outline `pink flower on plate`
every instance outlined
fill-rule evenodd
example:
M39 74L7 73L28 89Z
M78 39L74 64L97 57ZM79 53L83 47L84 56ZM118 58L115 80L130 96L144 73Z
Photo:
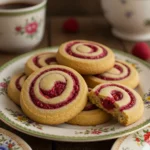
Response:
M140 139L138 138L136 138L136 142L140 142Z
M14 145L10 143L9 142L8 147L10 150L12 149Z
M33 33L37 32L38 24L37 22L33 22L31 23L27 25L26 25L25 29L26 33L31 34L35 34Z
M92 131L92 134L99 134L103 132L100 131L95 129L95 130Z
M144 136L144 141L148 143L150 146L150 132L147 132Z
M0 85L0 87L5 88L7 87L7 83L3 82L1 82Z

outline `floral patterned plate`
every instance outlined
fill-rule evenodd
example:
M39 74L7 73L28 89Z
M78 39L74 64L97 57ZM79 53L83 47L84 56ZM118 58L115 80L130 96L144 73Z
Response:
M117 139L113 146L111 150L150 150L150 127L148 127L140 131L135 133L128 136Z
M140 79L140 83L136 90L140 93L143 98L145 105L145 111L143 117L137 122L129 126L125 127L121 125L114 120L112 120L104 124L95 126L87 126L89 127L71 125L67 124L63 124L55 126L51 126L39 124L31 120L23 114L20 108L13 103L8 97L6 91L7 85L9 81L11 76L19 72L22 72L24 68L24 65L28 58L34 54L38 52L37 51L24 54L10 61L0 68L0 116L1 120L10 126L20 131L30 135L42 138L55 140L62 141L81 141L79 142L88 141L99 141L103 140L116 138L128 135L149 125L150 123L150 86L149 82L150 70L150 65L147 63L137 58L125 53L118 51L114 51L117 58L127 61L133 65L139 71ZM49 51L57 51L57 47L53 47L51 48L47 48L39 50L44 52Z
M31 150L31 149L28 144L21 139L21 138L10 132L4 129L0 128L0 150Z

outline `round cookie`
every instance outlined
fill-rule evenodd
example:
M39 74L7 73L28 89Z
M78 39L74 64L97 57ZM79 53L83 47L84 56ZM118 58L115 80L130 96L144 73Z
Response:
M59 47L58 52L56 56L57 61L61 64L72 68L79 72L81 74L95 74L102 73L112 68L114 64L115 60L115 58L113 52L107 47L103 45L92 41L78 40L73 40L75 41L70 41L63 44Z
M40 53L39 53L33 56L26 62L25 67L25 72L28 76L32 73L40 68L44 67L45 66L57 64L56 58L54 57L56 57L56 53L54 52L42 52Z
M143 101L139 94L134 90L128 87L121 84L113 83L106 83L98 85L94 88L94 90L93 88L89 94L89 97L90 101L98 107L109 113L115 117L116 118L117 118L120 123L127 126L139 120L143 114L144 110L144 106Z
M130 64L126 62L118 60L116 60L115 63L114 67L108 71L104 73L95 75L90 75L84 76L85 81L87 82L88 86L92 88L99 84L104 83L110 82L115 83L120 83L130 87L131 88L135 88L139 83L139 75L136 69Z
M97 107L89 101L88 101L85 107L82 112L81 112L76 116L67 122L67 123L75 125L88 126L92 126L100 124L107 122L110 118L110 115Z
M59 124L66 122L74 117L83 110L87 102L87 98L88 90L86 83L81 75L77 72L71 68L59 65L49 65L51 66L44 67L35 72L28 77L23 86L21 93L21 105L22 109L27 116L33 120L40 123L52 125Z
M19 73L15 75L11 78L11 79L8 85L7 91L8 95L12 101L13 101L17 104L20 105L20 93L22 88L22 84L23 86L25 79L26 81L27 76L23 73Z

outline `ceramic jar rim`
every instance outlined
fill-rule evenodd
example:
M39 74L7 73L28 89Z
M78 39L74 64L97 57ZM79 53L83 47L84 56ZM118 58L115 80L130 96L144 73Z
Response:
M45 6L47 2L47 0L39 0L41 1L37 3L33 6L25 8L15 9L0 9L0 15L16 15L22 13L27 13L38 10L45 7Z

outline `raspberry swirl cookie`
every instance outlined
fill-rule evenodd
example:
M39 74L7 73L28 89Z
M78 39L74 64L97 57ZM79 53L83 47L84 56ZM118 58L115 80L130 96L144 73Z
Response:
M11 79L9 84L7 90L8 95L12 101L13 101L17 104L20 105L20 93L22 88L22 84L23 86L25 79L26 81L27 76L23 73L19 73L19 74L14 75Z
M112 68L114 64L115 61L113 52L107 47L101 44L95 42L82 40L77 40L73 41L70 41L65 43L60 46L58 52L56 56L57 61L61 64L72 68L78 71L79 73L84 74L95 74L102 73Z
M56 57L55 59L56 53L52 52L48 52L42 53L44 52L40 53L39 53L31 57L26 63L25 68L25 72L28 76L32 73L40 68L44 67L45 66L57 64Z
M138 93L132 89L128 87L121 84L113 83L106 83L98 85L89 93L89 98L92 103L97 105L100 108L114 116L116 118L117 118L120 123L124 125L129 125L135 122L140 119L143 114L144 110L144 105L142 99Z
M75 125L87 126L91 126L101 124L106 122L110 119L110 115L97 107L89 101L88 101L85 107L81 113L80 113L72 119L67 122L67 123ZM89 90L90 92L90 89Z
M53 65L45 67L44 67L35 72L28 77L23 86L21 93L21 105L22 109L27 116L33 120L40 123L52 125L59 124L66 122L74 117L83 110L87 102L87 98L88 90L87 86L82 76L77 72L71 68L59 65Z
M123 84L132 88L135 88L139 83L139 75L137 71L133 66L128 63L124 62L125 61L116 60L114 67L108 71L104 73L95 75L89 75L84 77L86 82L87 82L88 86L92 88L99 84L108 82L112 82L119 83Z

